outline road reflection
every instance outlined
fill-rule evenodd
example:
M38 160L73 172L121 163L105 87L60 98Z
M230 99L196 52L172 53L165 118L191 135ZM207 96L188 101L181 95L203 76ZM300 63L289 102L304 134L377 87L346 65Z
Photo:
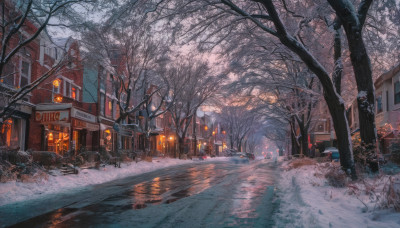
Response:
M267 190L269 186L273 185L274 181L270 173L266 172L261 169L255 169L254 173L242 179L241 183L237 186L232 197L233 201L233 205L231 209L231 213L236 219L236 221L229 225L236 226L240 224L247 224L246 220L250 219L254 219L259 217L259 211L256 210L261 201L263 196Z
M130 196L131 204L133 209L141 209L146 207L151 204L157 204L164 203L168 204L189 196L197 194L211 187L211 181L218 177L217 170L215 164L211 164L202 169L198 169L198 167L189 168L187 172L175 176L173 182L170 177L156 177L149 181L145 181L138 184L134 185L128 195ZM219 171L218 174L222 174Z
M212 188L216 188L215 194L212 189L211 197L206 198L211 204L218 202L215 207L226 205L222 213L214 216L221 216L226 215L231 216L228 220L220 219L221 226L234 226L239 227L244 224L252 224L249 220L259 216L255 209L260 202L263 195L267 189L273 182L270 172L264 168L259 170L257 163L244 164L219 163L221 164L205 164L167 169L160 172L149 173L136 177L127 178L93 187L92 191L83 201L78 201L64 207L13 225L17 227L88 227L94 224L114 224L121 215L128 213L143 215L147 212L141 209L152 207L152 209L157 210L156 205L165 204L171 204L179 200L193 196ZM136 220L145 219L148 217L135 217ZM221 191L225 193L214 198L214 194L219 195ZM169 218L168 214L165 218Z

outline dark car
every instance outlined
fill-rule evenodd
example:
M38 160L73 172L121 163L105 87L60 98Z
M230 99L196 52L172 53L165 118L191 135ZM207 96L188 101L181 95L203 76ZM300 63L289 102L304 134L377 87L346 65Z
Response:
M250 160L255 160L255 158L254 154L250 153L246 153L246 155L249 159Z
M226 155L229 157L233 156L235 154L239 153L237 150L233 149L227 149L226 151Z

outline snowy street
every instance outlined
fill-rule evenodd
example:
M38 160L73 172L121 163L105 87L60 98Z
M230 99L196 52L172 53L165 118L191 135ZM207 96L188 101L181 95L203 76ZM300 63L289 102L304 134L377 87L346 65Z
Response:
M79 188L72 191L55 194L51 194L31 200L8 204L0 207L0 222L3 226L26 227L87 227L91 226L146 227L264 227L272 224L271 216L273 209L272 197L273 198L275 178L277 174L275 165L266 160L253 161L248 164L235 164L228 160L218 161L208 162L196 162L165 168L151 172L86 187Z

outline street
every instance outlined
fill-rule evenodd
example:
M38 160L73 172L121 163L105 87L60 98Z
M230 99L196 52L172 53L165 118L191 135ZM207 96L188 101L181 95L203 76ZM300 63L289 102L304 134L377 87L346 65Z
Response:
M177 166L97 185L71 192L59 194L35 200L7 205L0 207L0 222L3 226L20 227L96 227L101 226L128 227L265 227L272 223L271 216L273 208L272 199L274 188L275 166L267 161L253 161L248 164L236 164L229 162L198 163L194 164Z

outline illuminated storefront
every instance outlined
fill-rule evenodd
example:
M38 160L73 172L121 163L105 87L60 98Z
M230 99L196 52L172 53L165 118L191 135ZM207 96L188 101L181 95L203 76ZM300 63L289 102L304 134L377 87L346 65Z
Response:
M53 151L57 153L62 155L68 152L70 148L69 142L70 136L70 122L69 124L70 117L69 110L47 110L45 111L36 111L35 114L34 121L42 126L42 142L41 149L47 151Z
M21 105L14 110L10 118L6 119L0 127L0 147L8 147L24 151L27 150L27 138L28 134L26 130L27 130L27 124L29 123L29 119L32 113L31 106L25 105Z
M32 148L37 150L52 151L62 155L78 153L81 149L90 150L94 150L98 149L98 136L99 126L97 122L97 118L93 115L75 108L70 104L51 104L47 105L38 105L34 115L34 122L31 126L32 142ZM41 132L40 137L40 148L34 144L35 140L35 136L39 135L38 132Z
M108 152L114 151L114 150L116 147L116 135L114 130L113 129L114 121L107 119L103 117L99 117L100 123L100 146L102 147Z

